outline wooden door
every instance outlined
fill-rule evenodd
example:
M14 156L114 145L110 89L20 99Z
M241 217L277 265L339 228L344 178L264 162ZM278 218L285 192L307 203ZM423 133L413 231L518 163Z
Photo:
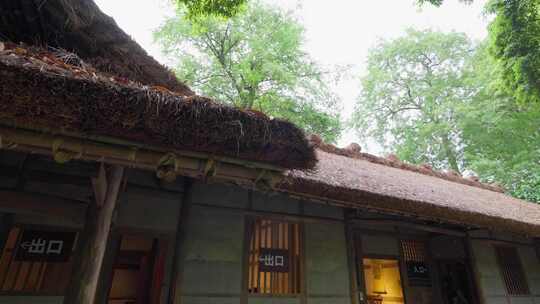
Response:
M113 267L112 281L109 289L108 304L156 304L160 303L161 297L161 291L166 253L166 241L155 238L133 235L122 235L120 246L117 253Z
M465 261L459 260L445 260L441 261L438 261L438 265L440 277L441 295L445 304L473 304L473 296L471 284L470 272Z

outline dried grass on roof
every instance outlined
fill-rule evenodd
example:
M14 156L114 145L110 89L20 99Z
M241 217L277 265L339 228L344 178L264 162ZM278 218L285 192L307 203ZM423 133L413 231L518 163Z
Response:
M309 144L303 132L291 123L277 119L271 119L259 113L246 111L214 102L207 98L196 96L184 96L161 87L148 87L124 78L100 73L76 57L65 53L53 53L39 48L25 48L18 45L5 44L6 49L0 52L0 122L8 122L39 129L48 128L54 131L66 131L94 135L102 135L170 148L211 153L216 155L236 157L247 160L263 162L287 168L310 169L316 164L314 150Z
M48 46L65 49L78 54L83 59L102 72L109 73L149 85L162 86L183 95L195 95L188 87L176 79L174 74L147 54L145 50L134 41L121 29L117 25L112 18L104 14L94 2L90 0L34 1L4 0L0 2L0 39L36 45ZM126 0L125 6L130 6Z
M476 177L466 178L462 177L460 174L451 170L444 172L435 171L429 164L415 165L403 162L394 155L390 155L386 157L380 157L367 153L361 152L361 147L354 143L345 148L339 148L330 144L324 143L321 138L315 135L311 135L309 139L312 145L319 150L334 154L345 156L351 158L365 160L374 163L414 172L435 177L454 182L493 191L503 193L504 189L500 185L494 184L487 184L480 182Z
M480 227L524 233L535 236L540 236L540 205L519 200L501 193L463 184L410 170L406 170L360 158L353 158L317 150L317 156L319 161L315 170L308 172L297 170L289 171L288 181L278 186L283 191L342 202L353 206L369 208L386 212L405 214L412 216L459 224L470 227Z

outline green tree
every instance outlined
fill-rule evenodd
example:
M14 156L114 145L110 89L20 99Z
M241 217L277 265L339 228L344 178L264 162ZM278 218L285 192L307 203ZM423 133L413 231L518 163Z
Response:
M309 132L320 134L326 141L333 142L338 138L342 129L339 116L338 98L330 89L329 84L333 77L339 74L331 71L325 71L302 50L304 29L293 16L276 8L252 2L243 13L226 20L213 16L205 16L195 21L190 20L182 9L178 10L176 16L169 19L155 34L155 38L163 47L165 53L171 58L175 58L177 64L176 71L177 76L200 93L242 108L258 110L268 115L287 119L295 123Z
M497 60L492 62L500 67L502 86L516 101L523 103L540 103L540 1L536 0L490 0L486 6L486 11L496 16L489 26L489 51ZM418 0L419 4L429 3L440 6L445 0ZM461 2L472 2L472 0L465 0Z
M409 29L404 37L389 41L382 41L370 50L368 57L367 75L362 79L362 93L356 107L352 122L361 137L370 137L375 139L388 150L392 150L402 159L415 163L427 163L438 169L449 168L461 173L464 168L463 147L461 133L457 123L457 108L469 99L473 93L466 80L470 72L467 68L468 59L473 55L474 45L464 34L454 33L443 33L431 31L420 31Z
M246 4L247 0L176 0L178 5L183 6L187 9L187 13L191 19L196 19L211 15L215 16L219 16L228 18L236 15Z
M497 16L489 26L490 52L498 59L506 91L518 101L523 103L532 102L538 103L540 99L540 21L539 0L492 0L488 5L488 10Z
M490 56L484 44L471 61L474 73L470 79L472 87L476 88L475 94L470 103L462 105L459 124L461 129L465 148L465 156L470 169L477 173L483 181L500 183L514 196L536 202L540 202L540 147L540 133L538 127L540 123L540 105L532 103L520 103L501 86L502 68L494 63L495 59Z

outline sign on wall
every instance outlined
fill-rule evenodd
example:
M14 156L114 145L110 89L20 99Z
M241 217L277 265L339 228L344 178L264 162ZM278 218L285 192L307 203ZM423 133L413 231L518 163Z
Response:
M32 261L55 262L66 262L69 258L71 254L76 235L76 232L56 231L24 230L16 250L15 261Z
M406 261L407 269L407 273L409 281L409 285L424 286L431 286L431 282L430 278L429 269L425 262Z
M264 272L289 272L289 251L284 249L279 249L261 248L259 258L259 271Z

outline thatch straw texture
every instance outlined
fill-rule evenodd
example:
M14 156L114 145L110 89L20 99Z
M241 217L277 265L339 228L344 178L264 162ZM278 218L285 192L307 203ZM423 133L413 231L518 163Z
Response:
M177 80L174 74L151 57L123 31L118 27L113 19L102 12L92 0L57 0L51 1L9 0L1 0L0 5L0 40L8 40L16 42L24 42L31 45L38 45L61 48L77 54L100 71L110 73L149 85L159 85L184 95L194 95L188 87ZM125 1L126 13L129 9L129 1Z
M246 111L214 102L210 99L197 96L184 96L159 87L150 87L122 78L101 73L76 58L75 54L55 53L35 48L27 48L4 42L4 50L0 52L0 123L8 123L40 130L45 128L57 132L68 132L86 135L102 135L170 149L196 151L266 163L285 168L309 169L315 165L316 160L314 150L301 130L289 122L277 119L271 119L260 113Z
M319 161L315 170L310 172L294 170L289 172L288 180L277 187L283 191L342 202L353 206L364 207L387 212L392 212L439 221L459 224L470 227L479 227L523 233L540 237L540 205L526 202L508 196L502 193L459 183L426 174L397 168L364 159L358 159L317 150L317 156Z

